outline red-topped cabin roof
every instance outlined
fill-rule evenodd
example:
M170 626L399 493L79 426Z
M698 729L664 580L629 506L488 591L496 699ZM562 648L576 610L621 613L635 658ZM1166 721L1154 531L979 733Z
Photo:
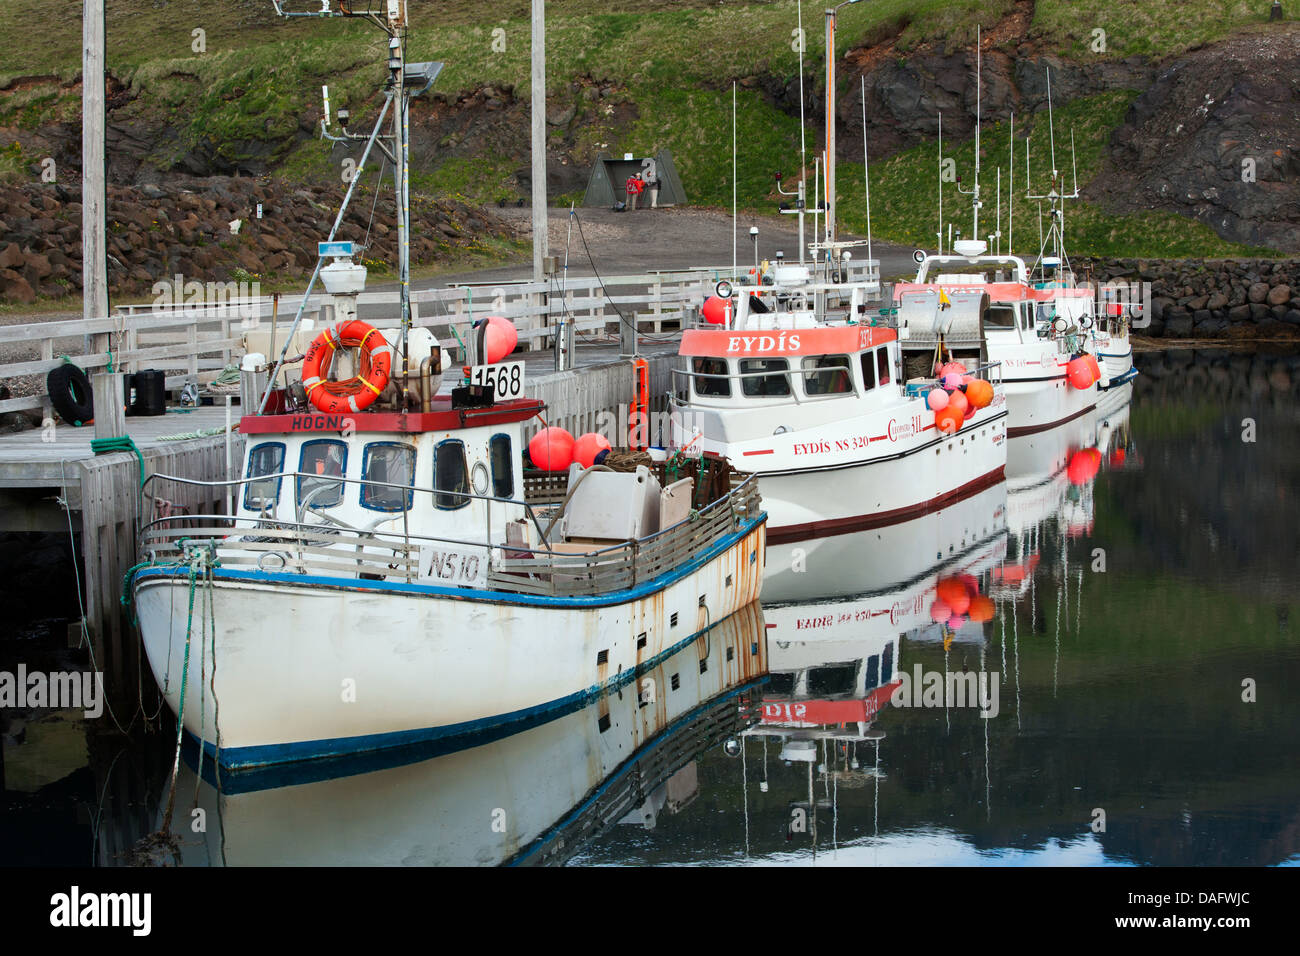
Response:
M759 331L694 329L683 332L679 354L686 356L713 357L798 356L833 355L860 352L897 339L897 332L891 328L853 325L830 327L763 330Z
M245 434L317 432L332 432L350 429L356 432L387 432L408 434L445 431L526 421L542 411L545 404L535 399L512 399L484 407L452 408L450 395L436 397L433 410L427 413L367 412L340 414L326 414L311 410L299 413L243 416L240 421L240 431Z

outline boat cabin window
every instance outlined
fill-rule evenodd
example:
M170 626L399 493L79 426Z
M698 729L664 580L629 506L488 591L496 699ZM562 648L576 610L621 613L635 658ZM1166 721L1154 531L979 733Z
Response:
M984 323L987 328L1012 329L1016 328L1016 315L1015 306L1000 304L990 306L985 314Z
M880 680L882 685L890 683L893 678L893 662L894 644L891 642L885 646L881 660L881 667Z
M345 442L332 440L316 440L305 442L302 446L298 471L302 473L297 482L297 503L314 508L337 506L342 500L344 487L343 481L330 481L329 477L340 478L344 476L346 466L347 448Z
M453 510L469 505L471 498L461 496L470 493L467 462L464 443L460 440L448 439L438 443L435 449L434 473L435 479L435 506L443 510Z
M491 469L493 496L500 498L514 498L513 461L510 436L503 434L497 434L492 437L489 444L489 454Z
M745 396L752 397L770 397L787 396L791 394L788 376L784 374L771 374L742 378L742 389ZM788 360L781 358L769 358L767 359L742 359L739 364L742 375L763 372L786 373L789 368Z
M861 360L863 384L863 389L864 393L871 391L876 385L874 351L866 351L861 356Z
M881 347L876 349L877 357L877 382L882 385L887 384L891 381L890 372L889 351L887 347Z
M878 686L880 682L880 655L872 655L867 659L866 666L865 681L864 685L865 689L870 690Z
M839 664L810 668L807 673L807 681L808 691L811 695L819 697L849 694L854 691L854 681L856 673L856 663L850 664Z
M802 361L804 376L804 390L806 395L820 395L852 392L852 385L849 370L849 360L846 354L836 356L815 356L805 357Z
M279 497L281 477L261 478L266 475L278 475L282 472L285 454L285 446L282 442L257 444L250 452L246 479L262 479L248 481L244 495L244 509L251 511L261 511L275 507Z
M395 511L409 510L413 505L414 470L416 453L412 446L395 442L375 442L366 445L362 476L363 482L377 482L375 485L363 484L361 490L361 503L363 507L380 511ZM409 490L389 485L403 485Z
M695 374L693 378L696 394L702 396L710 396L729 397L731 393L730 380L724 377L720 378L704 377L705 376L724 376L728 374L727 363L724 359L714 358L694 358L693 363L693 370Z

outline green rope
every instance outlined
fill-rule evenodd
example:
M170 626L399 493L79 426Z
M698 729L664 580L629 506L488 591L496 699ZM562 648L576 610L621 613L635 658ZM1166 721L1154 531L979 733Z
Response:
M219 375L208 384L209 387L213 385L228 385L240 383L240 369L238 365L231 364L226 366Z
M156 440L161 441L181 441L214 436L223 434L228 430L224 425L212 428L194 431L168 436L161 436ZM231 431L238 431L238 425L234 423L231 427Z
M142 455L130 436L119 436L121 437L92 439L91 448L96 455L107 454L118 452L134 452L139 462L139 474L141 488L145 481L145 467Z

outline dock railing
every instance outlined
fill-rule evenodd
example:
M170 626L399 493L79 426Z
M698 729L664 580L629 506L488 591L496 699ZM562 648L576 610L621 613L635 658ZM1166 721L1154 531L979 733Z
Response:
M173 304L170 294L154 302L119 306L114 315L90 320L36 321L0 327L0 348L19 356L0 364L0 385L33 393L0 400L0 413L33 410L51 413L42 378L66 359L90 374L102 370L133 372L152 367L165 371L168 390L203 381L243 358L245 334L256 329L287 334L302 295L242 296L228 294L231 283L208 283L216 292L197 297L194 303ZM468 340L474 320L497 314L514 321L522 351L550 348L561 318L577 331L577 345L617 343L621 322L634 322L638 335L670 336L696 324L700 307L720 278L731 278L730 266L596 278L567 276L546 282L516 281L453 284L445 288L416 290L411 295L412 324L430 329L445 347L456 349ZM397 290L363 292L357 299L360 317L380 329L398 326ZM328 297L320 292L309 298L303 314L318 330L328 318ZM18 382L33 375L42 377L38 388L13 388Z

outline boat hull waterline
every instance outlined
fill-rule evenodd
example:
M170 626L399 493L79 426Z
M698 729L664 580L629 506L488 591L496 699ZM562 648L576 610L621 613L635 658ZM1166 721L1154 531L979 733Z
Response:
M582 699L622 685L761 595L766 516L760 514L695 558L659 580L607 595L565 598L216 568L208 595L200 582L190 618L191 583L185 571L153 568L137 572L133 586L142 639L152 670L170 708L183 716L184 728L229 770L354 754L476 734L543 719ZM189 662L184 704L180 699L188 630ZM204 601L210 602L214 630L203 633Z

